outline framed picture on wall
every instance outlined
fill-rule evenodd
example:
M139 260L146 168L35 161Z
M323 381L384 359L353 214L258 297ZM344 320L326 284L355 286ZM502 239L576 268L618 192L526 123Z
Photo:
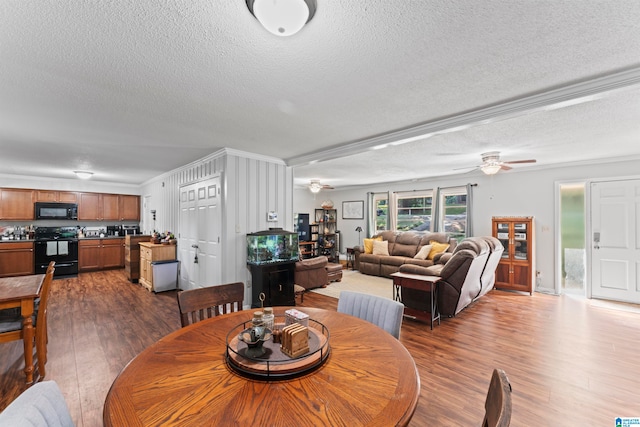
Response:
M343 201L342 204L342 219L364 219L364 201Z

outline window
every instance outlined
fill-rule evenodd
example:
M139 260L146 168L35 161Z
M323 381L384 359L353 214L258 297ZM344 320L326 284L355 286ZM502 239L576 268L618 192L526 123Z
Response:
M373 207L375 228L374 232L384 231L389 229L389 206L388 193L377 193L373 195Z
M432 224L431 224L433 204L433 192L430 190L427 191L411 192L400 192L395 194L395 215L391 217L394 218L394 229L400 231L414 230L419 231L431 230Z
M441 214L439 220L439 229L450 234L459 241L466 237L467 231L467 194L465 186L457 188L441 189L439 203Z

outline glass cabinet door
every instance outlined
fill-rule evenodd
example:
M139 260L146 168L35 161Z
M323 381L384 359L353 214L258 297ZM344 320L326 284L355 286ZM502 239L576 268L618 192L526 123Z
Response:
M526 223L519 223L515 222L514 225L514 236L513 240L514 248L514 256L513 254L515 260L528 260L529 256L529 249L527 243L527 234L528 232Z
M504 248L501 258L509 258L510 250L509 226L509 223L497 223L497 237L500 241Z

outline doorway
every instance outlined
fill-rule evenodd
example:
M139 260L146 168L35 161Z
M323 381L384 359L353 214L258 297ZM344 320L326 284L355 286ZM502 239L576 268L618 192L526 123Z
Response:
M181 262L180 275L180 288L184 290L216 285L221 283L221 270L220 247L221 232L220 177L217 177L180 187L180 223L178 241L179 258Z
M592 182L590 186L590 219L589 236L591 249L590 254L590 292L592 297L640 304L640 272L638 268L640 261L640 179L624 179Z
M585 182L574 182L570 183L560 183L558 187L558 199L559 213L558 217L559 229L558 247L559 267L557 273L556 292L581 295L586 295L586 248L585 244L586 226L586 209L585 198L586 186Z

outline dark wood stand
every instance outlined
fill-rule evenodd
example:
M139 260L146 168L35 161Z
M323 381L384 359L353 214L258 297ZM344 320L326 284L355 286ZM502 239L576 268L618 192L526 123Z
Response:
M291 262L287 262L263 264L259 265L249 264L250 269L252 276L252 308L266 307L271 306L295 306L294 279L295 265L295 261ZM260 293L264 293L264 303L260 299Z
M412 308L405 305L404 314L422 321L429 321L431 329L433 329L433 324L436 319L440 325L440 315L437 304L437 282L441 278L437 276L431 276L412 274L398 272L392 274L394 290L394 299L402 303L401 288L413 289L429 293L430 297L430 312Z

